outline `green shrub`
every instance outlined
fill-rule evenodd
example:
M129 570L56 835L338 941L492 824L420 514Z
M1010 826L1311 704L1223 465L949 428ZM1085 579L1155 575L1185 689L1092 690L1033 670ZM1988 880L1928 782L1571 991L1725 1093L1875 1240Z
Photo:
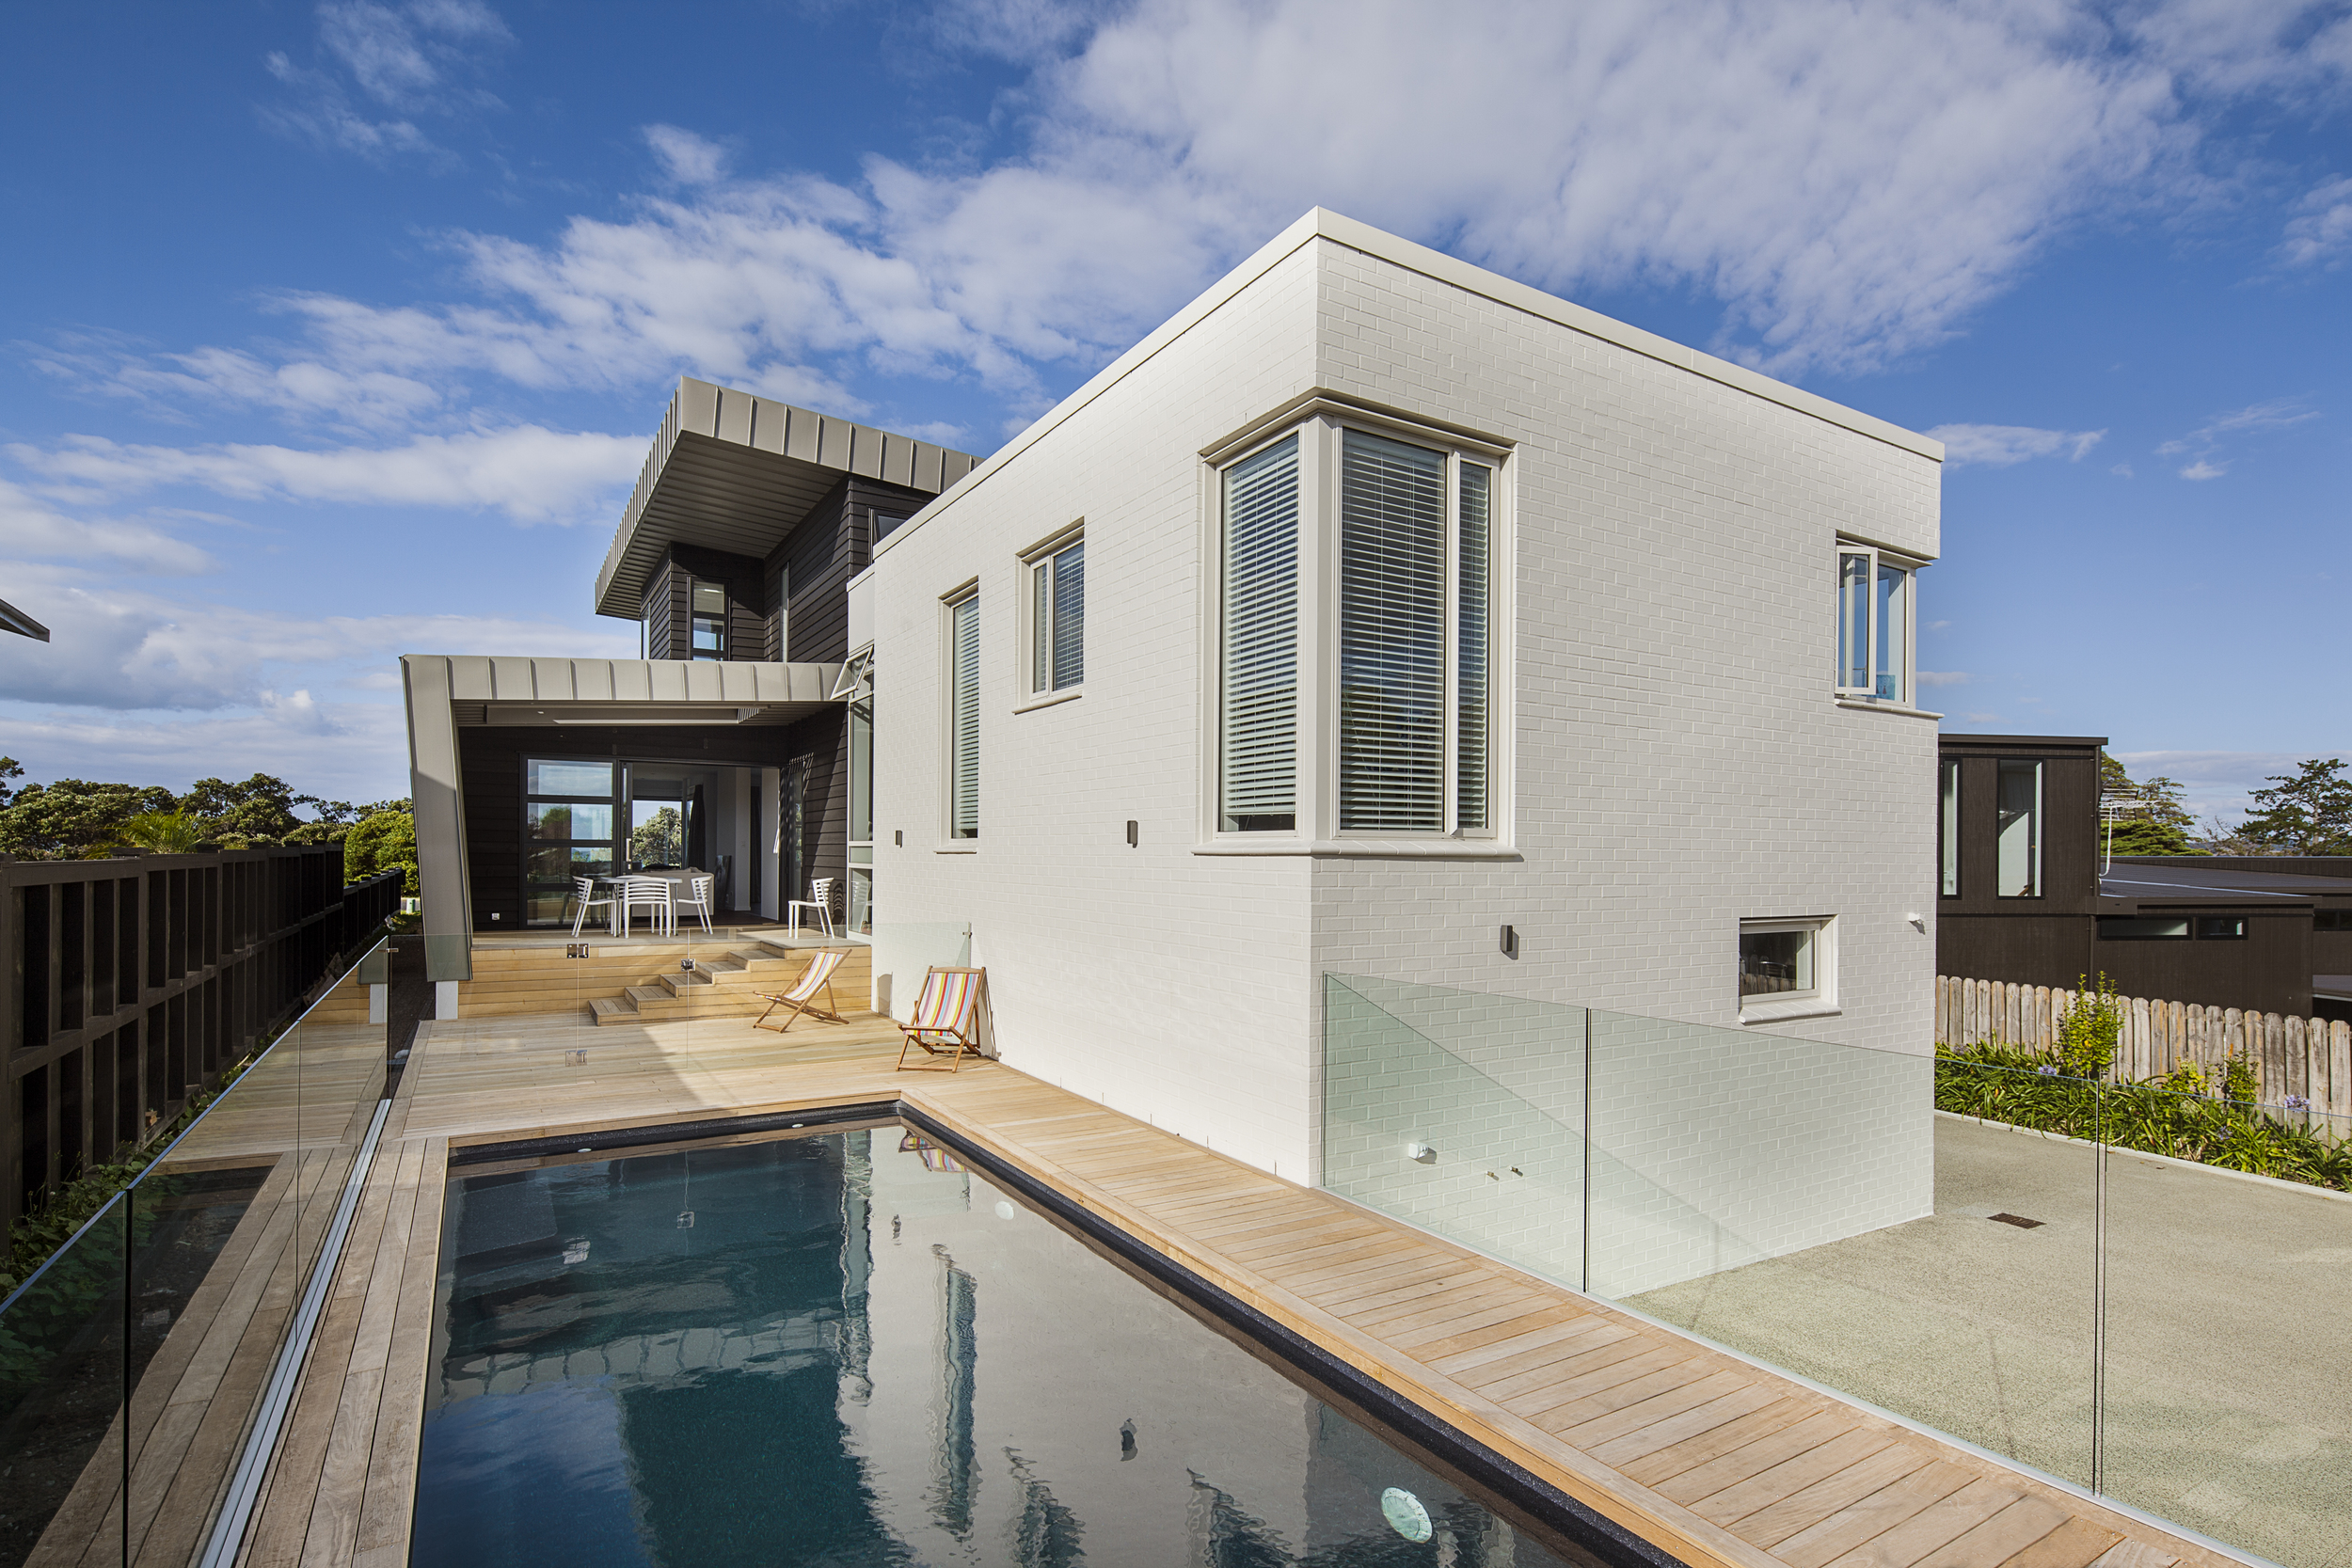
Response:
M2035 1052L1995 1043L1956 1051L1940 1047L1934 1068L1937 1109L2280 1179L2352 1192L2352 1144L2312 1126L2295 1111L2267 1109L2253 1103L2252 1069L2243 1057L2233 1057L2224 1071L2221 1096L2210 1095L2203 1071L2188 1064L2159 1080L2109 1084L2068 1072L2063 1051Z

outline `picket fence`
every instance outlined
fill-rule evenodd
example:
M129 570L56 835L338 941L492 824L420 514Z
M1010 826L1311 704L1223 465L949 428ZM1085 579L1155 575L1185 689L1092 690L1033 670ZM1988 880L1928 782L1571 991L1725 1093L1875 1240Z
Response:
M2352 1118L2352 1023L2136 997L2119 998L2124 1017L2116 1056L2116 1077L2139 1081L2168 1074L2185 1063L2195 1063L2217 1085L2229 1060L2241 1057L2258 1072L2258 1101L2277 1106L2300 1098L2315 1113ZM2034 1049L2056 1046L2059 1024L2076 997L2070 990L1938 975L1935 984L1936 1042L1955 1048L1995 1041Z

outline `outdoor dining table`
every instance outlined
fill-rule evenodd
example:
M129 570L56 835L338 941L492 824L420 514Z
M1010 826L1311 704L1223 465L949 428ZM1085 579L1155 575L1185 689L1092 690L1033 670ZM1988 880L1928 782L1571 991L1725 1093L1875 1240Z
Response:
M624 907L620 899L620 882L631 879L659 879L671 882L676 892L691 892L691 879L712 875L697 868L685 867L614 874L595 878L596 882L613 895L610 919L610 928L612 935L619 937L628 934L624 920Z

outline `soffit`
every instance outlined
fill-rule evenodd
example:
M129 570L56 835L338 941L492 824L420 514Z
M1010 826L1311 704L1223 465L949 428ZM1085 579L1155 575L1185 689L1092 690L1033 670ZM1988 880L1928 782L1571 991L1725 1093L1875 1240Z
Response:
M698 380L682 376L597 578L595 612L637 620L651 572L671 544L684 544L754 557L766 556L843 477L852 474L933 496L965 476L978 461L969 454Z

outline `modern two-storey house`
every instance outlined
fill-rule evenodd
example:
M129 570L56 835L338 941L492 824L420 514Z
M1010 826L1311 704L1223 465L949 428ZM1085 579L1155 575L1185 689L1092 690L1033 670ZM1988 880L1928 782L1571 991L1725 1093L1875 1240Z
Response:
M1935 717L1915 702L1912 641L1916 573L1937 555L1940 444L1343 217L1311 213L877 546L873 567L851 587L853 623L871 631L877 681L874 840L880 970L890 922L969 925L1008 1062L1283 1175L1316 1180L1321 975L1354 974L1927 1054L1933 961ZM1925 1094L1902 1112L1916 1158L1883 1185L1886 1223L1927 1211Z

